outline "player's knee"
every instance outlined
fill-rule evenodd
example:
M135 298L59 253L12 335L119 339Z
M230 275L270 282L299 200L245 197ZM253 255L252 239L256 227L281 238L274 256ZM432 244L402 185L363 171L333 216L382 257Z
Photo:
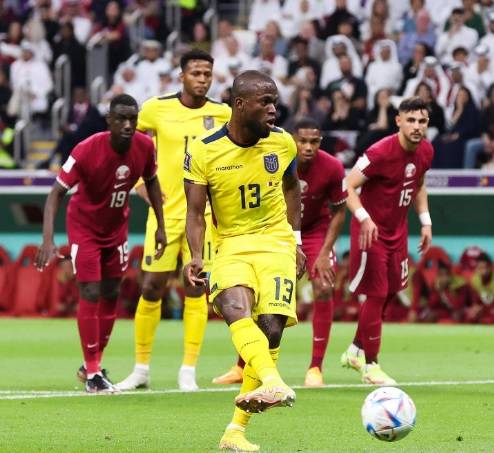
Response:
M104 287L101 288L101 296L106 299L117 299L119 295L120 285L121 284L117 283L112 285Z
M280 345L283 332L286 321L286 316L276 315L260 315L258 319L258 325L261 330L266 336L268 340L270 349L276 348Z
M92 302L98 302L101 293L100 292L100 288L98 284L94 283L88 283L84 284L83 282L80 287L80 291L81 297L85 300Z
M151 274L146 274L143 281L142 294L145 299L149 301L157 301L161 299L163 295L166 285L166 281L164 278L163 280L156 278Z
M328 300L332 298L332 290L329 288L318 288L320 289L314 291L314 300Z

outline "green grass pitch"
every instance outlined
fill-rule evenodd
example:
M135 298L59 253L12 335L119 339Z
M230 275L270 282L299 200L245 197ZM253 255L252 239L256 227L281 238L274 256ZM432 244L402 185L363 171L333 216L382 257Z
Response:
M226 326L221 322L211 322L208 327L203 351L198 368L198 383L204 391L192 394L175 392L177 371L181 361L182 327L180 322L162 322L158 331L152 365L152 387L156 392L111 396L86 396L74 376L81 359L75 320L27 320L2 318L0 324L0 452L198 452L216 452L219 439L232 414L235 388L213 388L211 378L225 371L236 359ZM324 370L327 389L300 389L310 357L311 324L302 324L285 332L279 367L286 382L297 387L297 400L294 408L277 408L264 414L253 416L247 439L260 444L264 453L321 452L494 452L494 331L490 326L385 325L381 362L384 369L399 382L414 384L401 387L413 398L417 408L417 427L405 440L391 444L374 440L365 432L360 419L360 407L371 388L359 386L359 376L353 371L339 368L339 356L352 338L355 326L351 324L335 324ZM114 382L126 377L133 367L133 322L118 320L103 363Z

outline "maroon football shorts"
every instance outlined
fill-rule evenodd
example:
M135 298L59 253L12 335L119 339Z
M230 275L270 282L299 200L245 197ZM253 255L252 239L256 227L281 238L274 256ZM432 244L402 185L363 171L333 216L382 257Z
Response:
M327 226L323 224L323 228L316 229L307 234L302 233L302 250L307 258L306 267L310 280L314 280L317 276L312 270L315 262L323 246L327 230ZM333 266L336 271L336 256L333 249L330 254L330 258Z

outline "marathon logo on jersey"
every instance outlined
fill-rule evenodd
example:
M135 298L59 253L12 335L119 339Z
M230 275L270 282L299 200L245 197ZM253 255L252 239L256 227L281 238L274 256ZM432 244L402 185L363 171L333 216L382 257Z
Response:
M215 123L214 121L214 117L210 116L207 116L203 117L203 124L205 129L208 130L214 128Z
M64 164L62 168L64 172L69 173L71 170L76 161L75 160L72 156L69 156Z
M129 167L125 165L122 165L118 167L116 171L116 179L118 180L122 180L127 179L130 175L130 171Z
M274 153L264 156L263 155L264 162L264 166L267 172L272 174L277 172L279 168L279 164L278 157L275 153Z
M192 157L188 151L185 151L184 164L184 170L189 171L190 171L190 169L191 161Z
M299 179L299 183L302 195L303 194L304 194L308 191L309 187L308 183L305 181L301 179Z
M412 163L410 163L406 165L405 170L405 178L412 178L416 173L416 166Z

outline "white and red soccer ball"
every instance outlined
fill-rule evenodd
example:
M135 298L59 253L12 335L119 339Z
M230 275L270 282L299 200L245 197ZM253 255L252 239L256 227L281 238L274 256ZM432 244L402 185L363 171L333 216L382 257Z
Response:
M399 440L408 435L415 425L416 419L416 408L411 398L403 391L395 387L382 387L375 390L367 396L361 411L363 425L369 434L377 439L390 442Z

